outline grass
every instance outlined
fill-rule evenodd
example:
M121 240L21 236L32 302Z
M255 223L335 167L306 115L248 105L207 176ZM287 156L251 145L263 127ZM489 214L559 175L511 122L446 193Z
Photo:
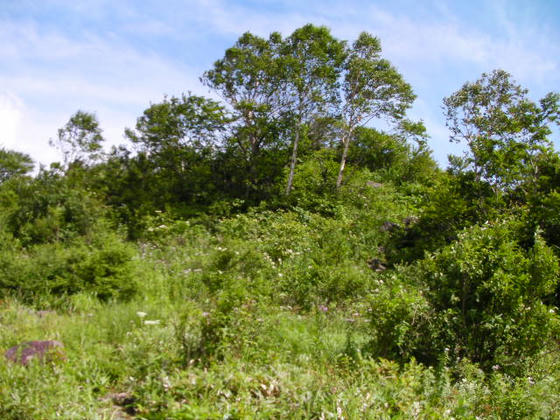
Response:
M365 226L378 226L382 220L330 219L295 213L263 213L227 219L211 226L177 224L138 245L135 258L139 291L130 301L102 303L88 291L60 298L45 298L27 306L14 297L3 300L0 309L0 350L25 341L54 339L63 342L68 360L22 367L0 358L0 419L169 419L336 418L417 419L488 418L560 418L560 366L557 349L538 355L524 377L509 377L498 370L488 374L467 361L457 361L453 367L426 367L413 361L401 364L372 356L364 351L371 338L369 292L383 286L383 275L367 269L367 261L383 241L381 234L359 235L348 241L348 231L366 232ZM40 309L54 310L43 316L37 316Z

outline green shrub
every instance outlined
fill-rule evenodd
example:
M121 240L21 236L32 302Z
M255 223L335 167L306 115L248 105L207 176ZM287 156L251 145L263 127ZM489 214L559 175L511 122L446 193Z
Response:
M102 300L130 298L136 291L137 275L136 264L133 260L134 247L123 242L115 234L106 234L91 243L80 240L67 245L57 244L42 244L23 249L5 249L0 252L0 295L4 296L10 294L19 296L26 301L32 301L47 296L61 296L70 295L84 291L95 295Z
M412 269L402 271L396 284L391 284L373 301L372 316L376 346L381 349L381 354L397 355L401 357L414 356L418 359L432 363L443 357L454 362L465 357L479 364L486 370L499 369L514 372L523 367L524 362L543 349L558 332L558 320L554 310L543 303L543 299L554 290L558 281L558 260L537 233L532 248L527 251L520 246L520 224L507 220L468 229L462 232L457 241L437 252L429 255ZM419 289L405 288L398 282L417 282Z
M439 333L440 345L448 347L453 357L467 357L487 368L498 365L507 367L517 365L543 348L552 336L557 317L541 300L553 291L558 281L558 261L551 250L537 234L533 246L528 252L519 246L519 229L510 221L475 227L460 234L458 241L425 259L421 264L423 278L429 290L429 299L438 315L442 329Z
M373 338L368 347L371 353L380 357L401 361L407 361L414 358L426 363L436 363L438 354L433 354L430 345L434 332L432 324L434 319L434 313L431 305L420 289L412 285L401 282L397 275L384 276L384 280L380 280L381 284L377 291L371 294L369 299L370 307L369 319Z
M34 244L70 241L82 236L92 235L103 221L103 217L107 214L107 210L94 195L81 186L77 187L73 185L71 179L63 178L54 171L43 171L33 180L19 180L3 185L0 191L0 212L6 229L25 246L30 246Z

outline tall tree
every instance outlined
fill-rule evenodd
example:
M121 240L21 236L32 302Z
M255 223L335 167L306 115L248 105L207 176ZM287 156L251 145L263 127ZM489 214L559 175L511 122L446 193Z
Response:
M22 153L1 148L0 149L0 184L1 184L11 178L17 176L25 175L33 169L33 161L29 155Z
M347 53L347 57L344 67L344 78L342 87L344 98L341 111L343 126L342 144L343 148L339 172L336 184L338 189L341 185L350 143L357 127L365 125L373 119L385 117L392 121L396 121L403 118L406 110L410 107L415 98L411 86L405 82L401 74L385 59L381 57L381 46L379 40L366 32L362 32Z
M538 174L537 156L551 149L552 145L548 138L551 133L550 123L558 121L560 96L556 93L549 93L537 104L527 98L527 91L511 79L511 75L502 70L496 70L489 74L484 73L478 81L465 83L462 88L444 100L444 107L448 126L451 132L450 142L464 142L468 149L463 157L451 156L451 161L456 169L462 171L471 171L477 181L486 181L497 191L510 189L527 180L535 180Z
M84 164L92 163L99 159L102 155L102 144L104 140L99 123L95 114L86 112L79 110L71 117L64 127L58 130L58 135L57 140L50 139L50 145L59 149L63 156L63 163L66 170L70 164L78 162Z
M300 139L303 133L304 126L310 124L312 119L322 118L332 115L339 99L338 90L338 80L345 53L344 43L334 38L327 27L319 27L309 24L294 31L285 41L280 59L282 63L282 76L286 78L286 92L289 96L290 112L294 122L292 133L292 152L286 194L291 193Z
M135 130L126 129L125 134L132 142L140 146L142 150L151 155L157 155L169 150L176 151L185 147L201 148L207 146L217 146L220 142L219 135L224 131L229 119L224 107L216 101L199 96L184 94L180 97L165 98L161 103L152 104L137 120Z
M227 49L223 58L215 62L213 68L205 72L201 79L203 83L219 93L231 108L235 118L230 140L241 152L248 167L247 195L254 186L255 188L257 157L263 149L277 146L282 130L281 124L285 115L286 104L284 100L285 90L285 80L279 76L279 64L278 55L283 42L279 33L272 33L268 40L247 32L240 37L232 48Z
M152 169L148 173L155 191L159 190L159 197L152 197L159 202L168 194L167 201L189 202L212 189L208 180L209 176L208 161L212 159L222 142L221 137L230 120L223 106L216 101L199 96L184 94L180 97L165 98L162 102L150 105L137 120L135 129L125 129L125 135L141 149L135 164ZM147 161L143 162L144 157Z

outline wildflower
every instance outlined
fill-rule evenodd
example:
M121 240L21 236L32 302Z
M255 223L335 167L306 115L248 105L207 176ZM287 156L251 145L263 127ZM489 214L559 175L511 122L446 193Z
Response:
M328 311L328 307L324 305L319 305L319 310L323 312L327 312Z
M160 320L145 320L144 323L146 325L158 325L160 324Z
M147 315L147 313L139 311L139 312L136 313L138 317L143 318Z

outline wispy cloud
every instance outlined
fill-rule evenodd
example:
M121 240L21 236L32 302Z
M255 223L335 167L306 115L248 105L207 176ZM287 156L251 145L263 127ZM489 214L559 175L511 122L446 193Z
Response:
M458 2L370 1L300 0L192 0L188 1L172 0L163 5L157 0L133 1L46 0L42 2L23 0L9 3L0 12L0 142L32 152L37 159L45 161L48 138L79 108L96 112L112 144L122 141L123 128L134 124L135 119L150 102L160 100L164 94L174 95L190 90L198 94L209 94L198 80L199 75L232 44L241 33L248 30L263 36L275 30L288 34L301 25L310 22L329 26L336 37L353 40L363 29L380 37L386 55L413 85L420 97L412 116L424 119L432 135L432 143L440 162L447 153L447 135L440 107L442 97L459 88L462 83L494 68L504 68L538 95L549 90L560 90L558 26L544 26L527 10L521 22L507 2L475 2L470 8L477 7L491 25L484 26L463 12Z
M198 72L187 65L179 65L153 52L141 52L115 37L103 38L96 35L89 35L80 39L72 39L64 35L61 31L47 30L34 24L18 25L9 24L1 25L0 38L0 61L11 63L0 74L0 86L6 87L0 107L0 142L32 154L38 161L47 162L57 158L48 147L48 139L56 135L56 131L78 108L97 112L111 145L122 142L123 127L133 125L136 117L152 101L159 101L164 94L177 94L189 90L199 93L204 92L198 81Z

